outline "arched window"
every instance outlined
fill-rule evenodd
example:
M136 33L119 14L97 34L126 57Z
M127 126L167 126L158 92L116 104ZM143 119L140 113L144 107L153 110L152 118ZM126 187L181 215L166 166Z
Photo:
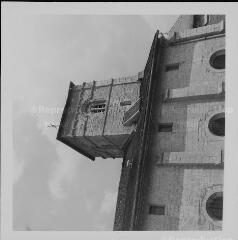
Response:
M223 112L224 113L219 113L215 115L209 120L208 127L211 133L217 136L225 136L225 113Z
M210 58L210 65L215 69L225 69L225 50L223 49L218 51L215 52L215 54L214 52Z
M221 221L223 216L223 193L221 192L215 192L217 193L213 193L208 199L206 203L206 210L208 214L213 220L217 221Z

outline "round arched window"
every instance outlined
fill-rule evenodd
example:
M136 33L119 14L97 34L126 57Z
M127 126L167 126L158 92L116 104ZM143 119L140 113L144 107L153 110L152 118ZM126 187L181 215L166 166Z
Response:
M215 192L217 193L213 193L208 199L206 203L206 210L208 214L212 219L217 221L221 221L223 216L223 193L221 192Z
M216 51L215 53L211 55L210 60L210 65L215 69L225 69L225 51L224 49L222 50Z
M224 113L219 113L215 115L209 120L208 127L211 133L217 136L225 136L225 113L223 112Z

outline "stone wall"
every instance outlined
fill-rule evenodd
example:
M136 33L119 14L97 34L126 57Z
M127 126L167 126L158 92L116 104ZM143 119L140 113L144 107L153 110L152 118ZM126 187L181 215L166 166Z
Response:
M222 192L223 184L224 136L215 136L208 128L209 121L214 114L225 112L224 95L225 69L214 69L210 64L211 55L218 50L225 49L225 37L220 35L211 38L185 42L174 45L172 43L164 49L163 65L162 70L157 80L162 82L157 91L154 124L157 128L157 132L154 133L152 148L151 168L149 176L150 180L148 185L147 202L146 201L147 214L144 218L143 230L220 230L222 226L222 222L213 220L207 215L204 199L206 194L213 192L211 189L220 189ZM165 206L165 215L160 215L149 214L149 209L151 205ZM172 131L158 132L158 126L162 123L172 123ZM180 66L168 71L167 66L179 63Z

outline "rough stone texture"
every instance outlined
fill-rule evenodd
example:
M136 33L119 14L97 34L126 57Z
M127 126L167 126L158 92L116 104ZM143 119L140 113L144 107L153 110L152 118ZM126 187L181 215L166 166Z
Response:
M123 160L122 167L121 175L118 192L117 204L115 216L114 227L114 231L128 230L128 226L130 225L131 217L132 202L134 194L135 188L135 176L137 172L138 160L138 152L136 147L138 144L137 139L133 138L133 141L128 144L127 146L126 153ZM131 163L131 167L128 166L129 162Z
M209 24L214 24L219 22L223 20L225 20L225 15L209 15Z
M131 127L127 127L122 125L124 114L138 99L139 97L139 92L140 86L139 82L135 83L115 85L112 87L112 91L109 106L106 122L104 134L107 135L129 134L130 134L131 130ZM127 101L127 100L131 100L131 105L123 106L120 105L120 102Z
M122 167L121 175L119 185L118 192L122 193L118 195L117 202L117 206L115 215L116 217L114 223L114 231L119 231L123 229L123 225L124 223L123 219L126 205L127 191L127 186L129 177L129 173L130 169L128 167L124 166L125 167Z
M83 104L90 98L91 93L91 89L83 89L81 87L81 92L80 89L78 93L79 97L81 94L81 99L79 99L78 104L77 118L78 120L75 125L76 131L75 135L77 136L84 135L85 127L85 122L87 118L87 114L86 113L82 108ZM86 86L84 87L86 88Z
M151 183L149 186L148 196L148 200L150 204L159 205L165 205L165 216L155 215L148 215L142 230L173 230L178 229L179 221L179 215L182 195L183 189L183 172L184 172L182 168L177 168L165 167L159 168L157 166L151 174ZM149 205L146 207L149 208Z
M165 216L153 215L148 215L142 230L216 230L220 229L216 224L214 225L212 220L205 214L203 203L204 192L207 188L224 184L223 183L223 170L221 169L208 168L204 167L196 168L196 166L189 168L185 166L181 167L162 166L160 167L156 167L152 173L151 180L154 184L149 186L149 199L150 204L159 205L165 205Z
M206 212L204 208L201 204L203 199L203 194L206 189L210 187L210 188L214 185L223 185L223 169L207 169L201 168L203 169L187 169L184 171L183 192L181 201L180 216L179 230L188 230L192 229L197 230L215 230L215 226L214 221L204 214Z
M103 134L104 123L106 119L106 109L105 112L93 113L92 114L89 110L87 113L88 117L88 121L85 124L87 125L85 126L86 130L85 135L88 136L99 136ZM93 98L91 99L92 101L100 99L102 99L106 100L106 102L107 106L110 100L109 98L110 90L110 86L104 86L106 87L95 88L93 92Z
M214 148L213 148L211 149L210 149L206 152L195 152L197 151L191 152L163 152L162 155L158 164L166 164L168 163L181 164L181 165L186 163L187 164L221 164L222 162L222 154L221 149L218 148L218 150L214 152Z
M68 141L72 144L92 154L96 157L111 158L122 157L123 153L122 149L123 145L130 135L133 129L133 126L124 126L123 121L124 113L137 101L139 97L140 83L139 78L141 74L140 72L138 75L116 79L112 79L99 82L99 81L87 83L72 87L72 91L71 98L67 112L66 120L63 127L64 131L60 134L62 138L67 137ZM100 112L94 113L90 112L89 107L91 103L98 100L105 100L106 107L104 112ZM120 103L124 101L131 101L131 105L121 106Z
M165 49L164 58L162 65L163 70L160 76L161 80L163 83L161 87L164 89L170 88L168 89L184 88L190 85L190 78L192 66L192 64L194 56L194 49L195 43L189 43L191 44L178 45L172 46ZM174 63L179 63L179 69L174 70L165 72L165 69L168 64L172 64Z

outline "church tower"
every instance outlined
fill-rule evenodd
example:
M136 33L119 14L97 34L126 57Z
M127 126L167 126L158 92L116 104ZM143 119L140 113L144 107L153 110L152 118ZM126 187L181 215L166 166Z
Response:
M185 230L222 230L223 194L224 146L225 126L225 17L221 15L181 15L167 35L156 31L146 65L143 71L134 76L78 85L70 84L68 97L58 132L57 139L61 141L92 160L96 157L111 158L123 157L121 176L119 185L114 227L114 231L129 230L160 230L164 231Z

